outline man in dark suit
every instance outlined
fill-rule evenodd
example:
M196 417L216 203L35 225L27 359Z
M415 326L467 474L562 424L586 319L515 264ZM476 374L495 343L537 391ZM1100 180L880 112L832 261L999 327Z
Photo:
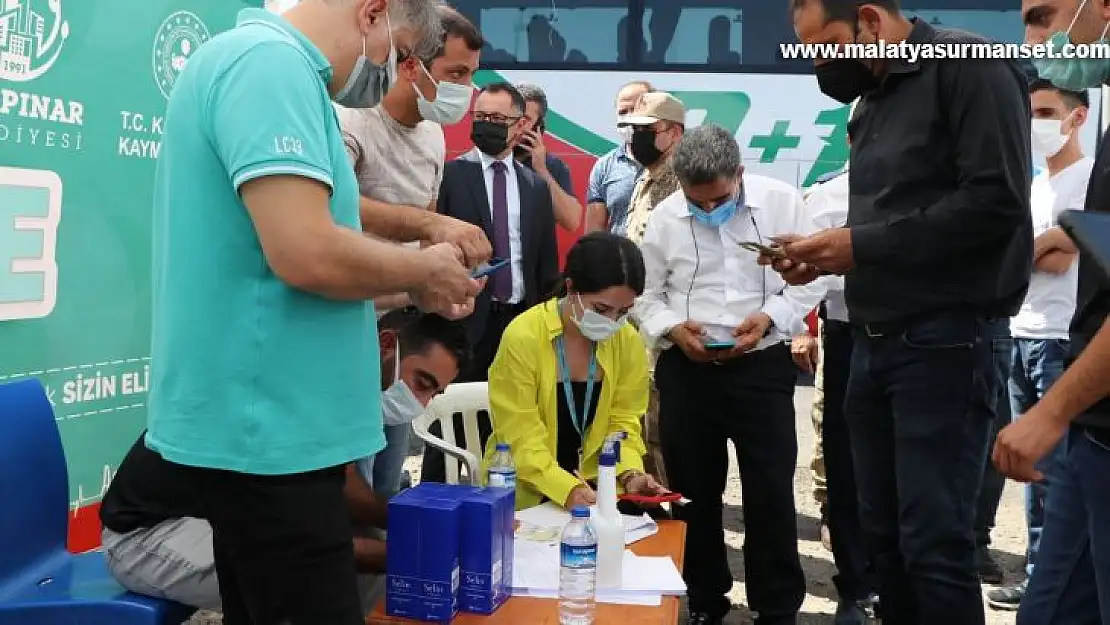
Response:
M458 159L446 164L438 198L437 212L482 227L493 244L493 257L511 260L508 266L491 274L483 291L476 300L474 312L467 320L469 337L474 348L470 367L459 375L457 381L485 381L505 328L517 315L540 301L558 276L558 263L554 213L551 196L546 182L514 158L513 149L526 130L525 100L518 90L508 83L493 83L481 89L473 105L473 127L471 135L475 148ZM421 480L426 481L444 481L443 454L429 448L425 453ZM492 429L487 417L478 424L483 446ZM455 432L464 432L460 418L455 425ZM434 426L431 433L441 435Z

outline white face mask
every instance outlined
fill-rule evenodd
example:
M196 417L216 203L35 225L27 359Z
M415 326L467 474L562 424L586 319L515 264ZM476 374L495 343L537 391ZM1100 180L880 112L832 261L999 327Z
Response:
M382 404L383 424L388 427L410 423L425 412L425 408L400 376L401 353L399 341L396 348L394 382L382 395Z
M587 339L597 342L606 340L614 335L619 331L625 320L627 315L622 316L615 321L592 310L584 307L580 294L576 294L578 305L582 312L581 317L575 317L572 308L571 313L572 320Z
M473 93L473 87L466 85L462 85L444 81L436 82L422 62L419 66L436 87L435 100L428 102L414 83L413 88L418 97L417 106L421 117L425 120L445 125L455 124L462 120L469 109Z
M618 115L617 122L618 124L617 131L619 135L626 144L630 142L632 137L633 131L634 130L632 126L621 126L619 125L626 116Z
M1031 126L1032 147L1035 153L1048 157L1055 156L1066 144L1070 138L1070 133L1066 134L1063 131L1064 125L1070 116L1062 120L1048 119L1032 119Z

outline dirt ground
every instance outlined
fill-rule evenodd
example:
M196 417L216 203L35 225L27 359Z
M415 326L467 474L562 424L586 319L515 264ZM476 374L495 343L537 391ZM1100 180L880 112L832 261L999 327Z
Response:
M812 402L812 388L799 385L795 397L795 406L799 451L795 482L795 489L800 551L807 580L807 595L798 621L799 625L831 624L836 605L836 592L832 580L835 570L831 555L820 543L818 506L812 496L813 480L809 467L812 456L814 435L809 416L809 409ZM1025 526L1021 488L1012 483L1007 485L992 536L993 555L1006 571L1010 581L1021 580L1025 539ZM734 584L731 595L735 610L725 622L729 625L745 625L753 622L751 614L746 608L745 589L743 582L743 555L741 549L744 538L741 505L742 497L740 484L734 462L726 493L726 540L729 545L733 574L738 581ZM987 607L987 625L1014 625L1014 613L993 610ZM984 586L984 592L993 586Z
M835 572L831 555L820 543L818 520L818 507L812 496L813 479L809 466L812 456L814 435L809 418L809 411L812 400L812 388L800 385L795 396L796 418L799 448L795 485L800 550L807 581L807 595L798 621L799 625L822 625L831 623L835 607L836 591L831 579ZM1021 488L1012 483L1007 486L992 536L994 556L1007 572L1008 581L1020 581L1025 541L1025 529ZM751 614L746 608L742 547L744 536L741 505L743 496L734 461L725 496L726 534L733 574L736 580L730 595L735 609L726 621L727 625L745 625L753 622ZM987 625L1014 625L1014 613L993 610L987 607ZM198 614L188 625L218 625L221 620L217 614ZM419 479L420 456L415 454L407 459L406 466L415 481Z

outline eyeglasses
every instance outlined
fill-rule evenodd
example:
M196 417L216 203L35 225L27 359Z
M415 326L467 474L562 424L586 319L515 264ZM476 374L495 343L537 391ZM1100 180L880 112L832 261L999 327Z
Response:
M474 121L486 121L504 125L508 125L520 120L522 116L509 116L498 113L489 113L478 111L474 111L472 115Z

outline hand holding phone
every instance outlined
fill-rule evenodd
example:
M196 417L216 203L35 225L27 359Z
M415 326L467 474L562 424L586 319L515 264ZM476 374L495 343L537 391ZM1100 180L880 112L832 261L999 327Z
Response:
M712 351L728 350L735 347L735 342L731 341L726 341L712 340L705 343L705 349Z
M757 242L741 242L739 245L744 249L773 258L785 258L785 253L781 247L775 247L767 246Z
M483 263L471 271L471 278L478 279L487 276L499 270L509 266L509 259L491 258L488 262Z

